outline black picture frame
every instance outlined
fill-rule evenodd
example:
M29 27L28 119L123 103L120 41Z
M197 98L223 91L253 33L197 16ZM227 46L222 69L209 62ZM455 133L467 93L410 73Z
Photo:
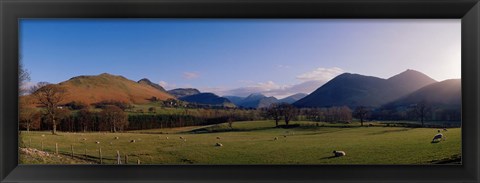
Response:
M478 0L296 0L225 0L221 1L213 0L95 0L35 0L0 0L0 54L1 58L0 99L0 182L7 182L404 182L480 182L479 169L480 164L479 125L479 111L480 31L480 5ZM177 165L173 166L141 165L118 166L104 165L18 165L18 96L18 26L19 18L341 18L370 18L389 19L412 18L433 19L446 18L461 19L462 95L462 165L421 166L373 165L250 165Z

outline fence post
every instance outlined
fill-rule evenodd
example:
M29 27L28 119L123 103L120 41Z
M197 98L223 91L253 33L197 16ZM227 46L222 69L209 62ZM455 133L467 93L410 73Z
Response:
M129 155L125 154L125 164L128 164L128 156Z
M119 151L117 149L117 164L121 164L121 160Z
M101 164L103 164L102 156L102 152L100 147L99 150L100 165Z
M74 152L73 145L71 145L71 155L72 159L74 156Z
M140 164L140 159L137 159L137 164Z
M55 152L58 156L58 143L55 143Z

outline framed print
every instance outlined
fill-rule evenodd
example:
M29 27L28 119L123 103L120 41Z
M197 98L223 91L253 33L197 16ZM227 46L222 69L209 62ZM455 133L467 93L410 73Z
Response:
M140 1L68 1L1 1L1 75L0 88L1 178L3 182L57 181L102 182L163 182L174 181L197 182L213 181L318 182L479 182L478 131L478 87L479 1L304 1L297 2L275 1Z

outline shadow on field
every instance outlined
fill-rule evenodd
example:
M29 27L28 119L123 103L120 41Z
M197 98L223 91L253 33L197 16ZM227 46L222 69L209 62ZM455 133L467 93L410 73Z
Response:
M379 135L388 133L401 132L412 130L414 128L405 128L403 129L396 129L386 130L378 132L370 133L367 135Z
M329 159L338 158L335 156L330 156L326 157L320 158L321 160L325 159Z

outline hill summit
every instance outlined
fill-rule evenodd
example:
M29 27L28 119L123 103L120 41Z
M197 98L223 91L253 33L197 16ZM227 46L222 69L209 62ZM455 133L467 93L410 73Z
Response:
M352 108L359 106L378 107L417 90L423 87L436 82L435 80L420 72L409 69L388 79L384 79L376 77L357 74L346 73L339 75L323 85L309 95L301 99L293 104L299 107L319 107L342 106L347 106Z
M174 97L167 93L163 92L152 86L135 82L124 77L105 73L98 75L85 76L87 75L74 77L58 84L66 89L67 94L64 101L66 103L73 101L81 101L90 104L106 100L114 100L138 104L147 103L151 97L155 97L160 100L164 100Z

